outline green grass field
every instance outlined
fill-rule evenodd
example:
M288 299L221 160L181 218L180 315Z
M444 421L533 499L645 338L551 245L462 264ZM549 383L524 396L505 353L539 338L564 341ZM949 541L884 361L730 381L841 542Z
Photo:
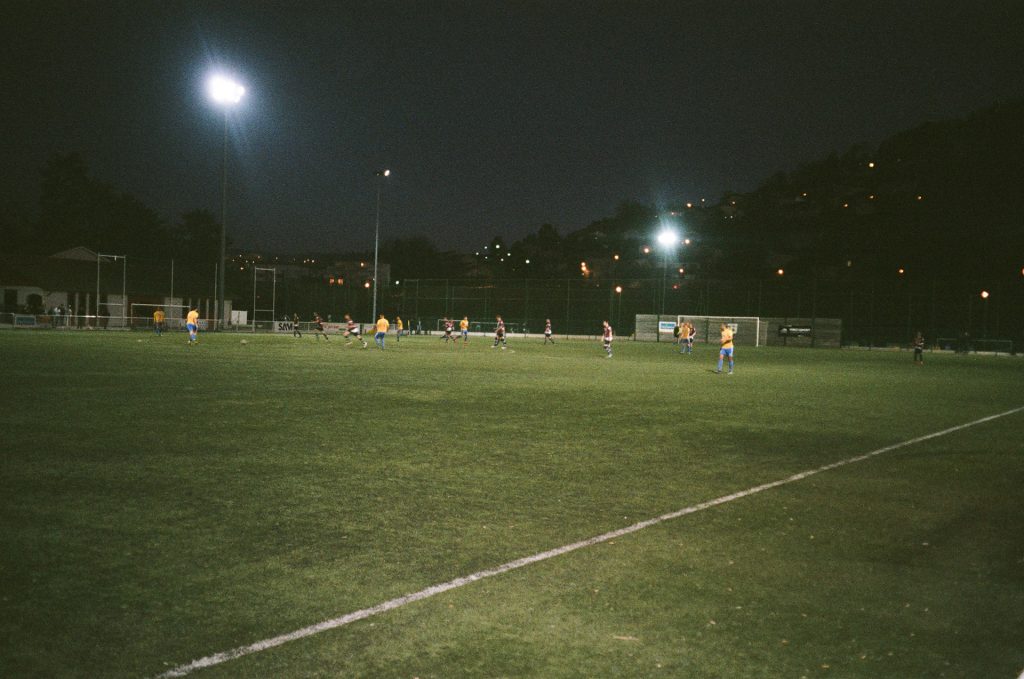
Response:
M713 348L684 358L663 345L616 341L615 358L606 361L599 343L510 340L510 351L496 351L482 338L455 352L434 338L389 339L387 352L272 336L206 335L190 350L181 334L1 332L0 575L0 677L146 677L457 578L820 466L1024 406L1024 361L1014 358L931 355L916 369L908 353L738 348L736 375L715 375ZM476 582L367 619L194 672L196 677L1017 677L1024 664L1024 410Z

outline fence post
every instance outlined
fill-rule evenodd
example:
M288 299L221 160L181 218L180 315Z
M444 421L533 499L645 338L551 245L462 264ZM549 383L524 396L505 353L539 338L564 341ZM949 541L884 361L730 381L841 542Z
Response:
M529 315L528 311L529 297L529 286L528 284L529 278L524 279L525 293L524 305L523 328L524 334L527 329Z
M566 335L568 338L569 332L570 306L571 288L571 279L567 279L566 315L566 321L565 325L566 331Z

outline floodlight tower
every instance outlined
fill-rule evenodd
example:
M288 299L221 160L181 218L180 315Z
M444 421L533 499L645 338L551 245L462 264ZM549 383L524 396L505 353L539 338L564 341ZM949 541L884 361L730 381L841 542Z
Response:
M222 173L222 216L219 241L219 258L217 278L218 312L219 318L215 323L215 327L219 330L224 319L225 311L226 232L226 200L228 133L228 114L231 107L238 104L245 93L245 88L228 77L221 75L212 75L207 82L208 93L212 100L223 108L224 116L223 156Z
M661 317L665 312L665 308L667 288L667 266L669 253L674 251L680 241L680 236L676 230L668 226L664 226L661 231L657 234L657 241L662 248L663 252L663 270L662 293L661 307L658 316L658 324L657 341L660 341L661 330L660 329Z
M377 182L377 203L375 229L374 263L373 276L373 290L372 313L371 323L376 323L377 319L378 260L381 205L381 199L383 183L384 179L390 176L390 169L381 169L376 172Z

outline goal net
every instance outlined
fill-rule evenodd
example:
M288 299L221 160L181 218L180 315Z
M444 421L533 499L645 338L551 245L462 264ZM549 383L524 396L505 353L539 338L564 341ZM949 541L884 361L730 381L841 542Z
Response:
M717 345L721 336L720 326L724 323L733 330L734 341L737 345L756 346L765 346L767 339L767 323L758 317L712 316L678 315L677 324L681 326L684 322L689 322L695 328L695 341Z
M153 314L157 309L161 309L165 312L164 329L170 329L185 328L185 319L190 307L178 304L165 304L131 303L130 308L130 321L133 328L153 328L154 322Z
M470 320L468 331L474 333L494 334L497 326L497 321L487 321L483 322ZM520 323L505 321L506 332L510 334L517 334L525 332ZM445 319L437 319L436 328L437 332L443 332L445 325ZM453 323L454 333L460 333L460 318L451 319Z

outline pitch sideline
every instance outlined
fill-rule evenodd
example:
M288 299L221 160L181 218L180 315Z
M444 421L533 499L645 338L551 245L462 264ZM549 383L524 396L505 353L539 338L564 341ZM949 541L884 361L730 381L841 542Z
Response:
M472 583L477 581L636 532L655 525L801 480L817 474L866 460L881 454L939 437L1023 411L1024 405L1016 408L932 433L880 448L870 452L835 462L668 513L590 538L511 561L493 568L480 571L369 607L284 634L200 658L157 675L156 679L185 676L197 670L217 665L371 617Z

